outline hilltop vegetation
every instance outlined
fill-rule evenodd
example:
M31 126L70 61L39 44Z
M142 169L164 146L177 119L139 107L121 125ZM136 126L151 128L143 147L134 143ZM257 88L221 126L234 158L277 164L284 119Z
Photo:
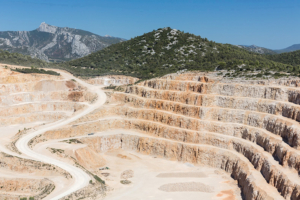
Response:
M293 51L293 52L278 54L274 55L270 55L267 57L271 60L278 62L283 63L294 66L294 67L298 66L299 68L300 62L300 50L296 51Z
M153 31L124 42L112 45L100 51L91 54L85 57L68 62L67 64L74 67L70 70L77 74L93 75L108 74L121 74L133 76L143 79L155 77L185 69L189 70L212 71L216 69L235 70L235 75L239 75L244 72L259 71L263 73L271 70L287 72L293 72L298 73L298 68L296 71L293 67L280 63L269 60L266 56L251 52L233 45L216 43L192 34L183 32L169 28L165 28Z

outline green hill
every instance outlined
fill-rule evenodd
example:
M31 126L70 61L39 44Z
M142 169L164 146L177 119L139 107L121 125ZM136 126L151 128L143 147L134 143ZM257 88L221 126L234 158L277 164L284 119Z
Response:
M295 68L296 66L300 67L300 50L297 51L290 52L288 53L283 53L274 55L270 55L266 57L269 58L269 59L278 62L283 63L294 66Z
M36 67L50 67L51 65L51 64L44 61L36 58L32 58L31 56L25 55L18 53L11 53L7 51L1 50L0 51L0 63L16 65L26 66L31 67L31 66Z
M70 65L69 70L78 75L84 75L88 76L108 74L121 74L133 76L144 79L160 76L180 70L184 69L191 70L212 71L216 69L220 69L235 70L235 77L249 71L262 70L263 72L273 70L278 71L291 72L295 69L290 69L287 65L269 60L266 56L255 53L233 45L216 43L192 34L183 32L169 28L165 28L153 31L124 42L112 45L104 49L82 58L65 63L65 66Z

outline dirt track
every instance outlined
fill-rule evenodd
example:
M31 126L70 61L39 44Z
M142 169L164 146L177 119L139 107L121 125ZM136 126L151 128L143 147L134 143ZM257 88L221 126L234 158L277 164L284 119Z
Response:
M76 191L88 185L90 178L84 171L76 167L64 162L59 161L41 154L32 150L28 146L28 142L33 138L38 135L50 130L58 128L71 122L91 112L105 103L106 99L106 96L104 92L102 92L100 88L86 83L75 77L70 74L63 72L60 70L54 70L59 72L64 78L69 79L74 79L81 84L86 87L91 91L98 93L98 100L92 104L89 105L85 110L74 116L58 123L54 123L51 127L51 125L46 128L42 128L23 137L19 139L16 145L19 151L25 155L35 160L55 165L65 170L71 174L73 178L73 184L68 188L64 188L64 189L51 194L45 199L59 199Z

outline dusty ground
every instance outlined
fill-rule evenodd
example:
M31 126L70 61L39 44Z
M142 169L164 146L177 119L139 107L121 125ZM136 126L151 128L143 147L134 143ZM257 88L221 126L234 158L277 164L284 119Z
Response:
M195 199L221 199L225 197L225 195L218 197L219 194L227 190L231 191L234 193L239 191L239 189L236 185L235 181L231 179L229 175L223 172L221 176L215 173L216 169L210 168L203 166L193 166L193 164L173 162L158 158L137 154L133 152L127 152L120 150L104 153L104 157L107 161L107 166L111 169L103 171L106 173L110 173L106 180L107 184L115 189L107 196L107 199L117 200L118 199L133 199L131 200L145 199L149 200L156 199L168 200ZM207 187L211 188L211 190L207 191L200 189L196 191L179 191L184 189L184 187L178 187L177 189L167 192L162 189L161 188L169 184L175 184L177 183L182 184L187 190L193 185L202 184ZM134 171L134 177L129 179L132 184L125 185L120 183L120 174L124 171L129 169ZM201 176L191 177L189 173L202 173L206 176ZM176 175L183 173L180 177L171 177L170 174ZM120 159L118 155L127 156L123 159ZM168 176L164 177L160 176L166 173L170 175ZM233 200L235 195L232 195Z

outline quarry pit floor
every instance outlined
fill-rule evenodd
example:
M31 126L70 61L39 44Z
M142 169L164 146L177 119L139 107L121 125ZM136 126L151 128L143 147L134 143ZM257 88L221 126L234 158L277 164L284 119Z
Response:
M241 192L235 180L231 178L229 174L219 169L205 166L168 160L154 156L141 154L133 151L129 151L121 149L115 149L102 153L98 153L105 161L104 167L109 169L94 169L93 173L101 177L105 182L108 187L108 191L104 199L111 200L119 200L123 199L130 200L180 200L185 199L194 200L199 199L226 200L241 200ZM66 139L94 138L104 136L124 134L133 135L146 136L148 135L138 132L120 129L97 132L90 136L89 135L55 140L51 140L37 144L34 148L35 151L62 161L67 162L67 160L49 152L48 148L62 149L70 155L75 152L76 149L83 148L85 144L71 144L61 143ZM127 179L132 183L128 184L121 184L121 173L128 170L133 171L133 177Z
M239 189L236 183L228 174L216 169L203 166L195 166L191 164L165 160L163 159L121 150L104 153L104 157L107 161L107 164L110 170L105 171L110 174L105 182L115 190L107 195L106 199L112 200L127 199L138 200L142 199L149 200L159 199L164 200L179 200L186 199L195 200L200 198L203 199L235 199L235 193L238 193ZM131 184L127 185L120 184L120 174L126 170L132 170L134 173L134 177L130 179ZM174 184L178 184L178 186L173 186Z

